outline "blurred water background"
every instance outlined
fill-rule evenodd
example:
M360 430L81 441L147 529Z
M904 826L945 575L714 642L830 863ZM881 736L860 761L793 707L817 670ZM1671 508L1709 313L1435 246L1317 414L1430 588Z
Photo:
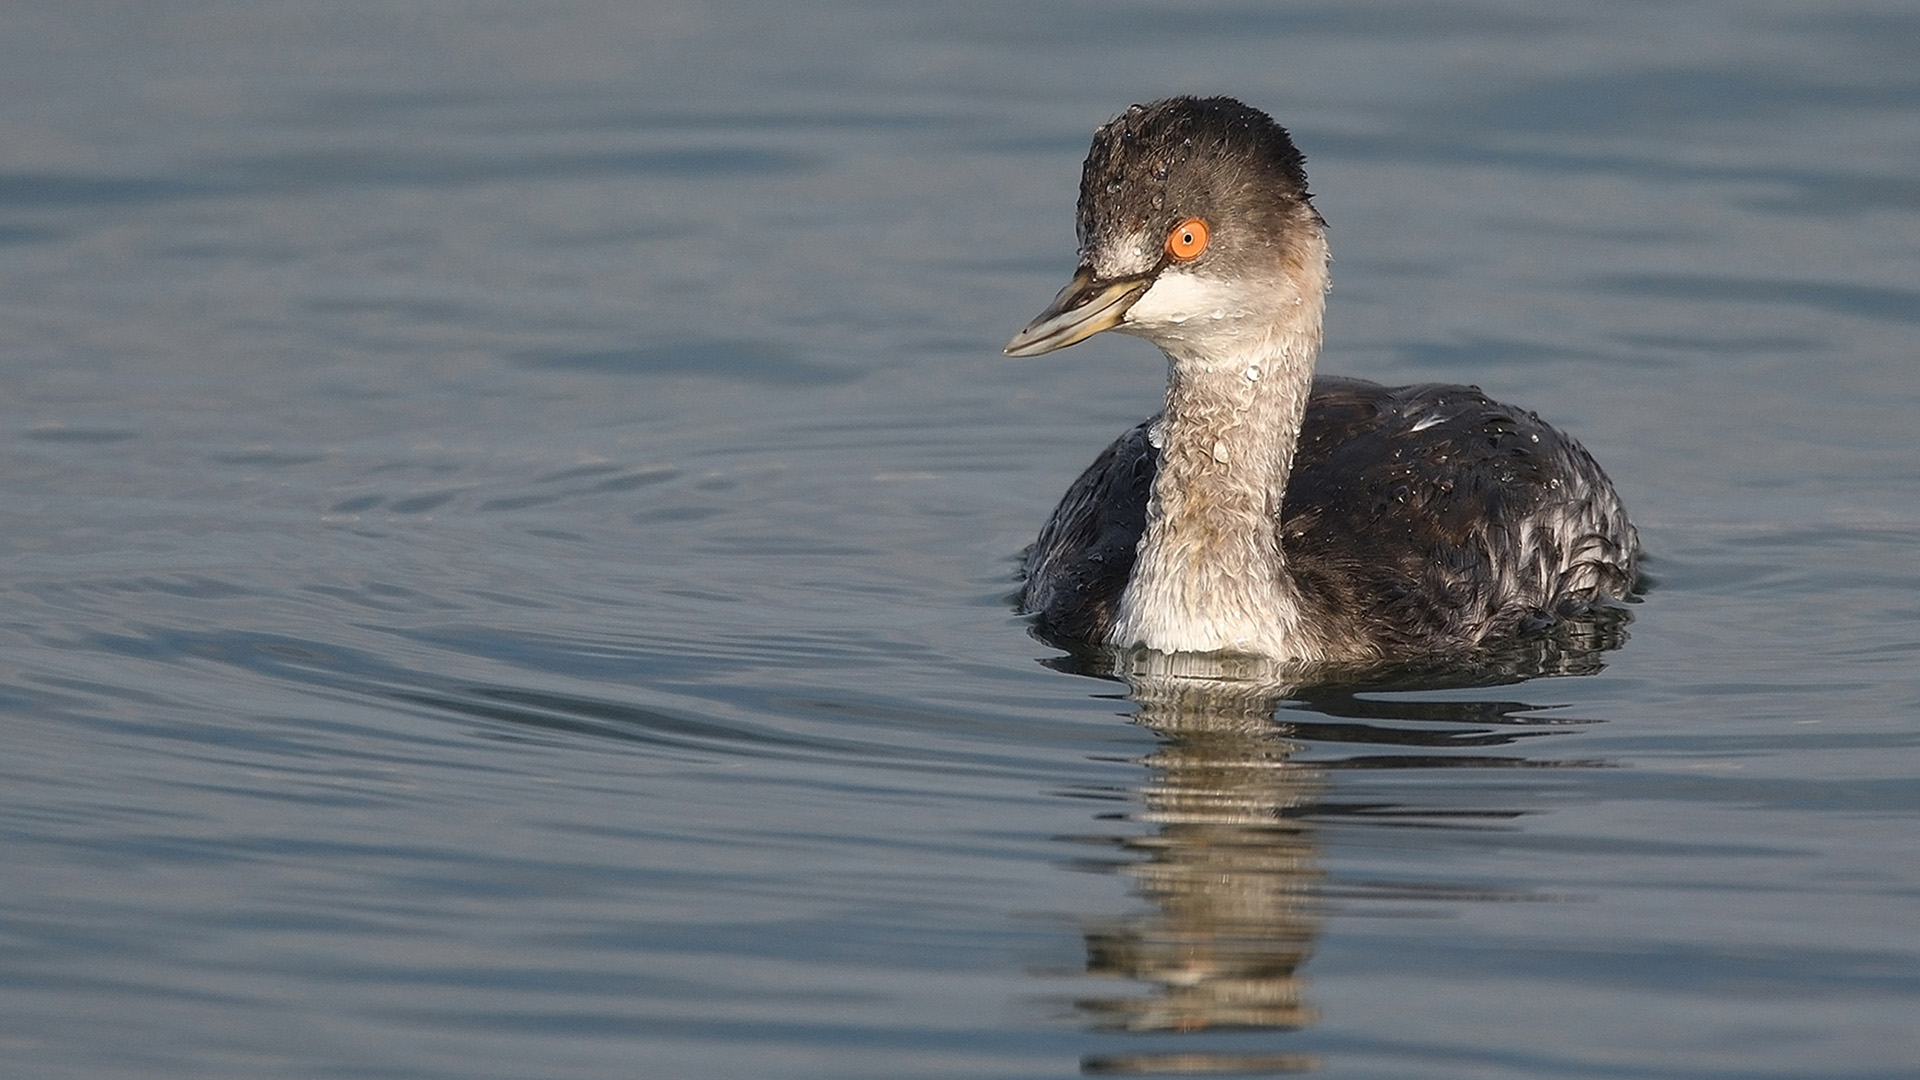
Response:
M101 2L8 7L0 21L0 1045L8 1076L119 1078L1051 1077L1108 1074L1893 1080L1920 1066L1920 208L1920 13L1910 3L1160 4ZM1252 694L1226 700L1077 674L1009 611L1017 557L1067 483L1111 437L1157 407L1164 365L1144 342L1100 339L1042 361L1005 361L998 349L1073 269L1072 201L1088 133L1127 104L1181 92L1234 94L1277 115L1304 148L1336 252L1325 370L1389 381L1472 381L1573 431L1612 472L1641 525L1655 585L1619 648L1570 673L1500 686Z

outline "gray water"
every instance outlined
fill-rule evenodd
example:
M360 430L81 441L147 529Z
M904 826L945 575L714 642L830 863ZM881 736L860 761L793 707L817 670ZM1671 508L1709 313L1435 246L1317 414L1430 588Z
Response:
M375 4L16 4L0 21L0 1057L16 1077L1051 1077L1137 1073L1452 1078L1911 1078L1920 1063L1920 224L1920 16L1909 3L1478 5ZM1232 93L1277 114L1304 148L1336 251L1325 370L1389 381L1470 380L1575 432L1614 475L1643 531L1654 585L1618 649L1509 685L1265 690L1196 703L1193 687L1095 678L1030 636L1008 607L1019 553L1068 482L1113 435L1154 409L1165 368L1143 342L1099 339L1042 361L1005 361L998 349L1071 272L1076 174L1090 129L1129 103L1177 92Z

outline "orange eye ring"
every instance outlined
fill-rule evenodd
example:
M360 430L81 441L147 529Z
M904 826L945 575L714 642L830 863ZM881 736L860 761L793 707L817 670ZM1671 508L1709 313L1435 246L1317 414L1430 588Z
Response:
M1166 251L1175 261L1186 262L1199 257L1207 248L1209 241L1209 228L1204 220L1197 218L1188 218L1176 225L1167 236Z

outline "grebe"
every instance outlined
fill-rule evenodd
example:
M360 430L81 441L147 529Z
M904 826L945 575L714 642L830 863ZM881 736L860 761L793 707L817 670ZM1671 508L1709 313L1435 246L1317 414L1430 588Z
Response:
M1078 204L1079 268L1069 285L1004 348L1009 356L1043 355L1109 329L1146 338L1166 353L1170 370L1164 411L1118 438L1067 491L1026 560L1022 607L1048 636L1167 652L1234 652L1304 662L1365 662L1460 653L1631 594L1639 542L1610 481L1582 446L1526 411L1492 401L1476 387L1433 384L1391 388L1356 379L1313 377L1329 277L1325 223L1312 204L1301 156L1285 130L1264 113L1230 98L1181 98L1131 108L1096 132L1083 171Z

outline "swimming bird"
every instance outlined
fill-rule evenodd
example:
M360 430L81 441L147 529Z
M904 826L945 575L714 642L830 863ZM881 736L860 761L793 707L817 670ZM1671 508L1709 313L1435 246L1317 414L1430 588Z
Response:
M1021 606L1045 636L1171 653L1226 652L1305 662L1371 662L1461 654L1632 594L1640 543L1612 483L1585 449L1531 412L1494 401L1476 387L1434 384L1388 387L1352 378L1314 377L1330 271L1325 221L1314 207L1301 155L1287 131L1266 114L1231 98L1179 98L1133 107L1096 131L1083 171L1078 203L1079 267L1068 286L1004 348L1008 356L1038 356L1110 330L1145 338L1163 350L1170 368L1164 411L1122 435L1071 485L1027 556Z

